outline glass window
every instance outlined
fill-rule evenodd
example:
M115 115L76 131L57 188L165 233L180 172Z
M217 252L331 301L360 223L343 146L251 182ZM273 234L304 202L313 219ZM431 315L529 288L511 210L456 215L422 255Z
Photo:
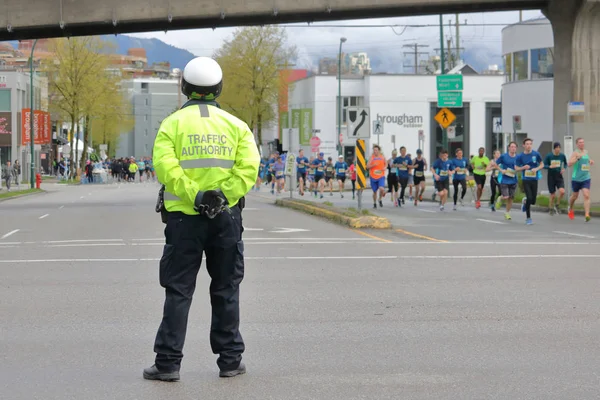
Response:
M8 90L0 90L0 111L6 111L10 112L11 110L11 91L10 89Z
M505 60L505 72L507 80L507 82L511 82L513 80L512 67L512 54L508 54L504 56Z
M543 49L535 49L531 50L531 79L544 79L553 78L553 64L554 58L553 54L554 50L553 48L545 48Z
M346 109L348 108L346 107L353 107L362 106L363 104L363 99L364 98L355 96L353 97L342 97L342 125L346 124L347 113ZM339 107L336 113L336 125L337 125L339 109ZM339 97L338 99L338 105L339 103Z
M528 78L528 51L523 51L514 53L514 81L527 80Z

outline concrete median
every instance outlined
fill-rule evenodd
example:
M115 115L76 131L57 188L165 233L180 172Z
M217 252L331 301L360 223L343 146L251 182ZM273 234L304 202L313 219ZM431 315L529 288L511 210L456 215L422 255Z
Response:
M305 200L283 199L277 199L275 203L277 206L295 209L310 215L315 215L340 224L348 226L355 229L392 229L391 222L386 218L373 215L368 212L368 210L359 211L353 208L343 208L323 204L319 204Z

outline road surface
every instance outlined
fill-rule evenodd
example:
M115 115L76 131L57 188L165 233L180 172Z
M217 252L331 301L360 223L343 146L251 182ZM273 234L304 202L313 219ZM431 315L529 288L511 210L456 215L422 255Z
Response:
M152 343L162 314L163 292L158 283L158 260L162 252L164 226L153 210L157 187L151 183L97 186L54 186L51 193L0 203L0 347L0 398L13 400L52 399L278 399L597 399L600 388L600 300L600 242L594 230L586 237L540 233L521 239L522 224L511 227L456 216L414 211L409 219L422 221L420 227L405 225L403 229L435 240L399 232L358 232L272 205L272 199L250 195L244 215L246 254L246 276L242 284L242 333L248 347L244 357L249 373L230 380L220 379L208 341L209 323L208 277L202 268L190 317L180 383L143 381L142 369L153 363ZM542 231L542 223L531 228Z

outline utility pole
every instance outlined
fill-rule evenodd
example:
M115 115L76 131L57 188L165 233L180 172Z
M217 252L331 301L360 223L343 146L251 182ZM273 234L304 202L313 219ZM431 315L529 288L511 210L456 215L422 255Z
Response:
M406 48L411 48L414 50L410 52L404 52L404 55L414 55L414 73L418 75L419 62L418 64L419 55L426 54L430 54L427 52L418 52L419 48L423 48L430 47L427 45L420 45L416 43L412 44L402 46Z
M439 17L440 31L440 55L441 59L440 60L441 62L440 75L444 75L445 73L445 69L444 50L444 43L443 38L444 40L443 29L444 25L443 24L443 16L441 13Z
M456 59L459 60L460 60L460 29L459 19L459 15L458 12L455 16L456 22L455 20L456 36Z

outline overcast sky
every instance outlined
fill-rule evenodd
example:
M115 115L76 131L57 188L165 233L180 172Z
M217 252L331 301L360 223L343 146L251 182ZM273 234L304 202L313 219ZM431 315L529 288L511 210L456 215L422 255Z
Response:
M439 27L431 26L402 28L378 27L361 28L353 27L323 27L323 25L434 25L439 23L439 15L419 17L378 19L324 22L312 24L308 28L306 24L294 24L286 29L289 43L297 47L299 55L299 67L306 68L316 56L337 56L340 37L346 37L347 41L344 45L344 51L353 52L368 50L370 56L375 54L379 57L384 57L390 53L402 53L409 50L402 47L407 44L417 43L430 46L420 50L432 52L439 47ZM500 55L501 49L501 31L504 25L519 22L519 11L507 12L459 14L459 23L468 25L460 27L460 37L461 47L485 47ZM231 38L234 28L219 28L215 30L207 29L165 32L138 33L131 36L157 38L171 45L188 50L196 55L210 56L227 39ZM455 37L455 29L447 26L449 20L455 21L455 15L444 15L445 32L446 38ZM541 11L523 11L523 20L542 17Z

